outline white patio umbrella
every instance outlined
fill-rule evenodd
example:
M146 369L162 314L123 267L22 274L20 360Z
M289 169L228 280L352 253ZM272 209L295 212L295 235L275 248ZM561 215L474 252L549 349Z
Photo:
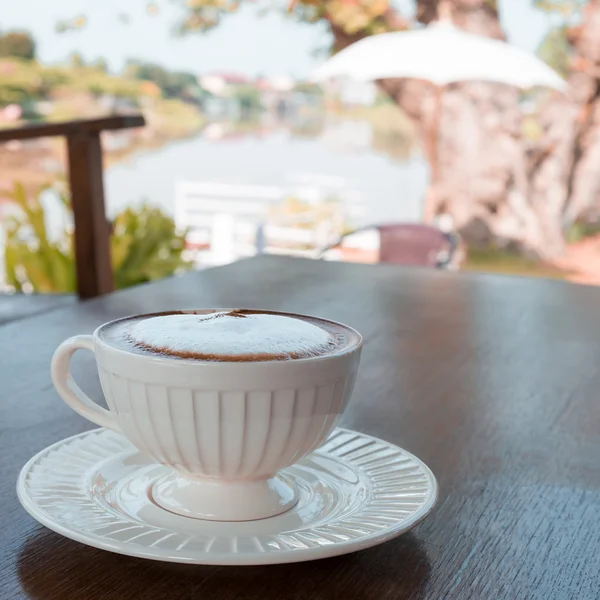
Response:
M524 89L544 87L562 91L566 90L566 82L552 69L534 55L502 41L468 33L453 26L450 20L444 19L423 29L381 34L366 38L351 45L334 56L314 72L313 79L319 81L340 77L347 77L357 80L369 81L390 78L412 78L430 81L436 88L436 102L428 149L430 156L432 176L436 177L438 166L437 137L441 114L444 86L452 83L473 81L503 83Z
M366 38L350 46L331 58L314 73L314 78L318 81L340 76L347 76L359 80L373 80L391 78L413 78L427 80L439 86L468 81L483 81L503 83L521 88L546 87L564 91L567 83L552 69L534 55L505 42L465 32L443 20L423 29L382 34Z

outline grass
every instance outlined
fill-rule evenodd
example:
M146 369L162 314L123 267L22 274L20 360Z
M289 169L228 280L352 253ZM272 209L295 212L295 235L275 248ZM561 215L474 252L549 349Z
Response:
M596 222L592 222L588 223L584 222L577 222L571 225L567 231L566 236L568 243L575 243L581 241L586 238L600 236L600 221Z
M205 123L205 119L199 109L180 100L172 99L160 99L153 102L152 107L148 112L156 127L172 137L178 137L186 135L192 130L196 130L202 127Z
M461 268L462 271L491 273L496 274L558 279L566 279L568 273L533 258L523 256L511 251L492 248L484 249L468 248L467 257Z

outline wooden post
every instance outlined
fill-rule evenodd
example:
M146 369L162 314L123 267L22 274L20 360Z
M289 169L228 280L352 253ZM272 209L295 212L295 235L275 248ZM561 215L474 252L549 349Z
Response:
M113 291L114 287L111 263L109 225L106 219L104 198L102 152L99 132L82 131L67 136L68 164L68 172L75 226L75 247L77 286L79 296L83 299L95 297Z
M0 130L0 142L55 136L66 137L68 154L68 170L75 229L75 254L78 296L83 299L93 297L110 292L114 289L110 252L110 226L106 219L104 197L102 152L100 136L102 131L144 126L145 121L142 115L127 115L88 120L83 120L60 123L35 124L13 129Z

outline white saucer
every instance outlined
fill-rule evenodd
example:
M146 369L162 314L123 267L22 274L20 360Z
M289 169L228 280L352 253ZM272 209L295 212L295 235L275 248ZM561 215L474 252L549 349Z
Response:
M155 481L168 472L168 468L149 462L124 436L108 430L97 429L58 442L33 457L22 469L17 486L18 497L25 509L39 522L64 536L95 547L131 556L189 564L244 565L287 563L336 556L370 547L400 535L417 525L431 510L437 498L437 485L433 474L420 460L396 446L364 434L337 428L323 446L300 462L284 470L284 474L298 487L299 501L290 511L267 519L235 523L197 520L168 512L155 504L149 493Z

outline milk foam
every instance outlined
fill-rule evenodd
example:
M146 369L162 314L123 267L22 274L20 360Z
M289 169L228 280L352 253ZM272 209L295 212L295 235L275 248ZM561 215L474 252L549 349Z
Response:
M332 350L336 344L334 336L317 326L300 319L267 313L253 313L224 312L205 315L195 314L175 314L158 316L136 321L130 326L127 337L138 347L169 355L187 358L243 360L285 359L315 356Z

